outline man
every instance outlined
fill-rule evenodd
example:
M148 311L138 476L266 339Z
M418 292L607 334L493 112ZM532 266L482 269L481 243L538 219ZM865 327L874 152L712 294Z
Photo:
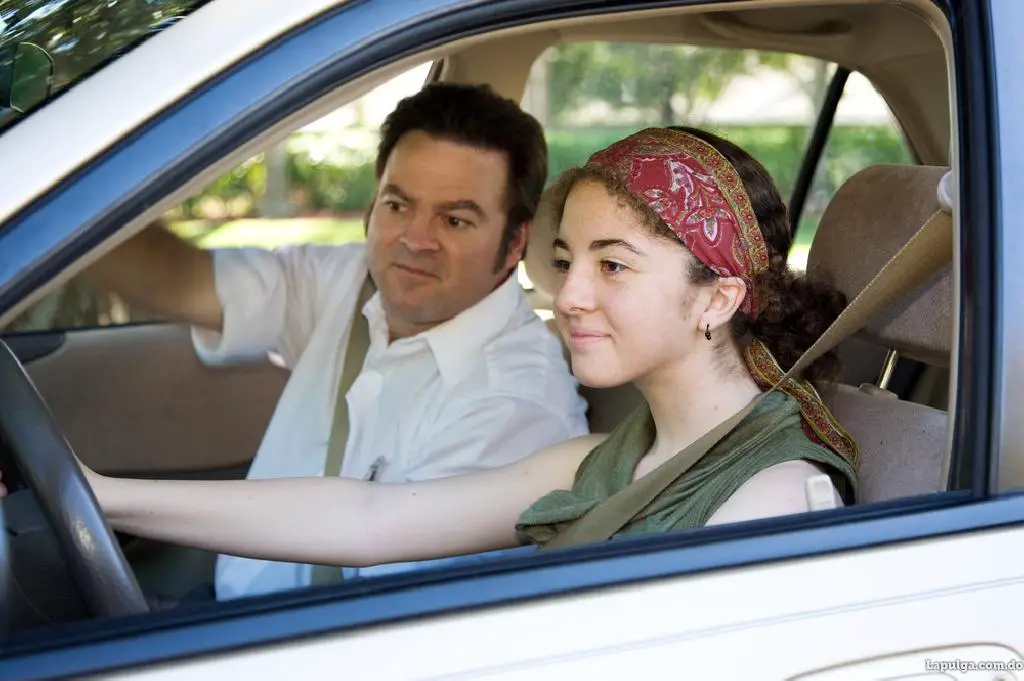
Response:
M209 365L263 359L272 350L293 370L249 473L250 478L324 475L338 389L354 315L366 315L370 343L362 369L345 395L350 423L339 475L385 482L424 480L506 465L548 445L586 433L585 405L567 368L560 345L531 308L515 276L547 175L547 148L540 125L514 103L478 86L435 84L402 101L382 126L376 169L378 191L367 217L367 244L293 247L272 252L258 249L201 250L157 227L149 228L102 259L83 276L93 285L117 292L132 303L193 325L193 340L200 358ZM313 566L219 556L216 574L216 596L221 599L310 585ZM377 290L359 310L356 303L368 271Z

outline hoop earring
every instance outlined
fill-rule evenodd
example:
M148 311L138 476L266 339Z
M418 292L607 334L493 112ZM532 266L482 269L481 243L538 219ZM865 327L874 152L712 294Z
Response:
M705 338L710 342L712 338L710 330L710 324L708 323L706 327L705 336Z

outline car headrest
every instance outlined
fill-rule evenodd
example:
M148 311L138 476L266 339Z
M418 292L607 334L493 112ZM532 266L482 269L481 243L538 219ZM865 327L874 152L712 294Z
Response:
M846 181L830 202L821 220L808 256L807 272L834 285L851 299L864 288L894 254L914 235L933 213L939 210L952 211L956 200L949 168L928 166L877 165L859 172ZM952 272L950 264L914 292L871 321L859 334L867 340L897 351L902 355L935 366L948 367L950 362L953 310Z

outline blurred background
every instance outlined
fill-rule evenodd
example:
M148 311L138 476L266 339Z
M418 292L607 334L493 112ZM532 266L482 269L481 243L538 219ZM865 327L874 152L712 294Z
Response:
M740 145L762 162L772 174L786 199L791 195L814 122L835 67L827 62L790 55L642 44L578 43L551 49L535 64L522 105L544 125L549 149L549 183L564 169L584 161L592 152L643 127L680 124L706 127ZM378 126L401 98L419 90L429 69L429 63L403 74L351 104L296 132L282 145L252 159L167 215L175 231L209 247L248 245L274 246L307 241L334 243L362 239L362 214L376 191L373 172ZM831 137L796 232L792 265L802 267L817 224L826 204L839 186L857 170L876 163L911 163L909 152L882 99L862 76L854 74L845 88Z

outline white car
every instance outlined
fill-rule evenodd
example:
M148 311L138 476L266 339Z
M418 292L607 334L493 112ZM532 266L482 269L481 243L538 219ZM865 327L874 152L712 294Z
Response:
M83 677L155 679L619 679L623 678L845 680L1024 679L1024 496L1024 360L1024 246L1019 221L1024 214L1024 48L1024 4L1018 0L374 0L44 1L0 3L0 333L7 347L0 362L0 470L14 457L22 473L2 507L7 532L0 539L0 607L12 623L0 637L0 680ZM790 167L796 216L812 202L814 173L829 145L843 90L859 78L890 111L908 159L850 168L827 204L806 262L854 296L932 213L943 209L954 218L954 257L944 271L891 307L842 348L849 369L830 403L862 446L865 503L799 515L371 578L331 586L149 613L142 589L183 590L209 575L209 555L112 534L66 450L68 442L91 467L110 474L241 477L287 376L274 362L212 372L196 360L186 328L162 322L21 325L73 285L73 276L101 255L253 156L414 67L431 80L482 82L523 103L534 63L551 46L574 41L627 41L802 55L834 66L818 108L806 123L806 153ZM42 581L61 617L24 626L11 613L24 606L26 581ZM586 393L595 430L608 430L635 396L626 390ZM532 291L540 314L549 303L548 291ZM751 109L770 109L767 96Z

